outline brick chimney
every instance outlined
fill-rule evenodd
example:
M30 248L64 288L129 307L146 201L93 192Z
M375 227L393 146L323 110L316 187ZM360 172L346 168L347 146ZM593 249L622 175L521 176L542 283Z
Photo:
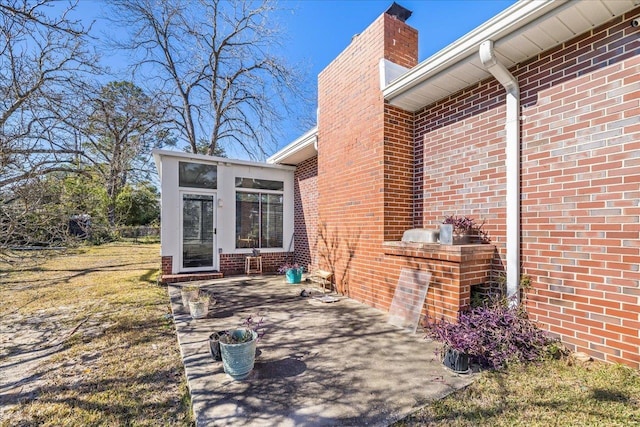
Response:
M387 297L378 295L370 284L381 278L372 266L379 264L383 256L382 245L383 240L399 239L403 231L413 226L412 186L413 174L413 119L412 115L385 104L380 87L379 61L383 58L407 68L417 65L418 32L404 22L411 12L395 4L361 33L353 37L348 47L320 73L318 80L318 200L319 230L317 260L321 268L333 270L338 290L373 306L388 307Z

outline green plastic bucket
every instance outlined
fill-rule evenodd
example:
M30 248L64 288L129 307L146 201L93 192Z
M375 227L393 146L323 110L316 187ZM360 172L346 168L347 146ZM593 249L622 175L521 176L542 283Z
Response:
M301 283L303 270L300 268L293 268L286 271L286 282L290 284L296 284Z
M235 344L229 344L222 341L219 342L223 365L224 372L235 380L239 380L246 379L254 368L257 334L255 331L250 331L252 335L252 339L246 342ZM232 334L242 334L246 330L241 329L237 330L232 330L227 333Z

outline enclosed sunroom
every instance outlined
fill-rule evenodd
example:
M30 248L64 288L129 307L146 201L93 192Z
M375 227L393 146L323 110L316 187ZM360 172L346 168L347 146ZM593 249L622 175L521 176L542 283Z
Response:
M247 256L260 254L263 272L274 272L279 265L290 259L294 250L293 233L293 199L294 167L253 162L155 149L153 155L159 172L161 187L161 236L162 280L166 282L193 280L245 272L245 263Z

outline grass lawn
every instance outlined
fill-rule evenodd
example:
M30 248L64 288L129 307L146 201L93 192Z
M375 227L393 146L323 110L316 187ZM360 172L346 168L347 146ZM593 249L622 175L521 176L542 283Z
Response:
M170 312L166 288L156 285L159 262L159 244L113 244L82 249L54 257L44 263L17 271L0 271L0 372L0 421L1 426L28 425L192 425L189 397Z
M18 271L0 271L0 426L29 425L193 425L190 404L165 288L156 285L159 262L159 245L126 243L87 248L59 255L41 264ZM623 426L640 425L640 372L623 367L598 363L571 363L565 359L521 367L514 367L504 372L483 372L474 384L424 408L400 422L395 426Z
M640 376L638 372L626 367L594 362L580 362L572 363L568 360L553 360L542 363L510 368L503 372L482 372L478 380L468 387L424 408L398 423L393 427L410 426L603 426L640 426Z

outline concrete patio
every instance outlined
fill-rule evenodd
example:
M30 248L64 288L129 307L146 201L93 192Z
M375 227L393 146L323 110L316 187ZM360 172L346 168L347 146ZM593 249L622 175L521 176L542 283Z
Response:
M307 426L366 425L385 426L403 418L429 402L440 398L470 383L474 375L457 375L445 369L435 354L435 344L425 341L421 333L410 334L386 323L386 314L344 297L334 303L324 303L300 296L301 289L319 289L313 284L290 285L285 283L282 276L253 276L198 282L200 286L213 294L217 301L205 319L193 320L181 303L179 285L170 285L169 289L180 348L184 363L197 426L229 425L246 426ZM243 320L251 314L264 316L264 337L259 340L255 369L246 381L233 381L224 373L221 362L215 362L209 354L208 337L212 332L241 326Z

